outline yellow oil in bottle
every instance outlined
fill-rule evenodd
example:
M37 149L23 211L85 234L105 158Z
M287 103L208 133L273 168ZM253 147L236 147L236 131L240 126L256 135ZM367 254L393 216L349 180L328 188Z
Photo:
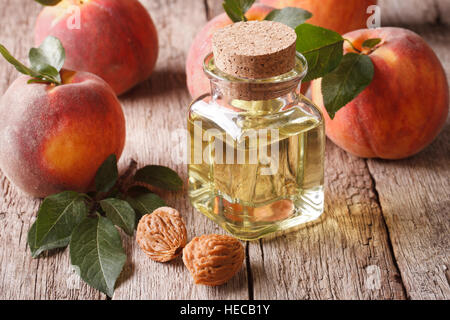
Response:
M322 115L311 102L302 96L292 92L289 98L285 97L270 100L256 101L230 100L229 102L217 101L208 96L196 101L191 105L188 120L188 128L190 135L190 152L188 169L189 181L189 196L194 207L238 238L246 240L254 240L274 232L287 229L316 219L322 214L324 198L323 188L324 178L324 127Z

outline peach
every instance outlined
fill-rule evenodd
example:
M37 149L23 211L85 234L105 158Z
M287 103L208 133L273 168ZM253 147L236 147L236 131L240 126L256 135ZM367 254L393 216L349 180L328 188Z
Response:
M125 144L125 120L121 106L115 94L109 85L96 75L84 72L75 72L62 69L61 74L63 83L58 86L40 83L28 84L29 76L21 76L13 82L0 101L0 144L2 148L0 155L0 167L9 180L25 192L36 197L44 197L63 190L86 191L90 188L98 168L109 155L114 154L119 158Z
M203 94L210 92L210 81L203 71L203 63L204 59L212 50L211 38L214 32L232 23L226 13L222 13L211 20L204 26L196 36L189 50L186 63L187 86L192 97L196 98ZM274 8L263 5L257 4L249 9L246 14L246 18L249 20L263 20Z
M144 7L136 0L62 0L58 5L45 7L38 16L35 28L35 43L37 47L49 35L57 37L62 43L66 50L66 62L64 67L68 69L91 72L103 78L114 90L119 95L127 91L138 83L147 79L153 71L158 56L158 43L157 32L150 16Z
M357 156L369 158L399 159L414 155L431 143L443 127L449 110L449 90L446 76L442 65L433 51L420 36L409 30L398 28L359 29L344 36L349 39L360 49L364 40L372 38L379 38L383 41L369 55L374 65L375 72L372 83L360 94L338 112L332 121L324 111L321 89L321 80L315 80L312 85L312 100L321 107L325 115L327 136L336 144L345 150ZM349 45L345 46L344 52L352 51Z
M366 28L367 20L370 15L366 13L368 6L377 4L376 0L307 0L260 0L261 3L275 8L294 7L299 7L309 11L313 14L313 17L306 22L325 28L330 29L342 34L358 29Z

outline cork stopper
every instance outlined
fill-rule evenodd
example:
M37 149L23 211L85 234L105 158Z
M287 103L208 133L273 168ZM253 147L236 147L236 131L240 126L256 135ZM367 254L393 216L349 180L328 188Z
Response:
M241 78L254 79L262 79L274 77L288 72L295 67L296 47L296 34L294 30L288 26L278 22L268 21L250 21L235 23L217 31L213 36L212 43L215 65L223 72L230 75Z

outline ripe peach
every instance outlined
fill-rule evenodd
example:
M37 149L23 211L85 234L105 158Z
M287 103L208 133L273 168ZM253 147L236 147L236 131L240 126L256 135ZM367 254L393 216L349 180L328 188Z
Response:
M58 5L45 7L38 16L35 28L35 43L37 47L49 35L57 37L62 43L66 51L66 61L64 67L70 69L91 72L103 78L114 90L119 95L128 90L138 83L148 78L154 69L158 53L158 43L157 32L150 16L144 7L136 0L63 0ZM76 25L78 20L80 26Z
M125 120L121 106L115 94L109 85L100 78L91 73L61 70L63 84L58 86L39 83L27 84L29 76L21 76L13 82L0 101L0 144L2 148L0 155L0 166L6 176L21 189L32 196L41 197L65 190L86 191L90 186L100 165L110 154L114 154L119 158L123 150L125 139Z
M366 24L369 14L366 13L368 6L377 4L377 0L319 0L261 0L260 2L264 4L275 8L294 7L299 7L309 11L314 15L307 22L325 28L330 29L342 34L358 29L366 28Z
M396 159L408 157L418 152L432 142L442 128L446 120L449 108L449 91L446 76L441 63L433 51L420 36L409 30L398 28L380 28L359 30L346 34L345 38L349 39L354 43L355 47L360 49L364 40L372 38L381 38L382 42L369 56L374 64L375 72L372 83L360 94L338 112L332 121L324 111L321 89L321 80L315 80L312 85L312 93L313 101L321 107L325 115L327 136L340 147L357 156L370 158L375 157L390 159ZM345 52L351 51L350 46L346 45Z
M226 13L222 13L211 20L204 26L196 36L189 50L186 63L187 86L192 97L195 98L210 91L210 84L209 80L203 71L203 63L204 59L212 50L212 46L211 42L214 32L232 23ZM260 4L256 4L247 11L246 16L248 20L263 20L274 8L266 6Z

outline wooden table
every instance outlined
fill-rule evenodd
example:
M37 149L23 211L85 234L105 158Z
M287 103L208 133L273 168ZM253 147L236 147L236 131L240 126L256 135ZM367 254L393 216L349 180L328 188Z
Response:
M326 211L321 222L273 239L246 243L246 264L239 274L224 286L213 288L193 285L190 275L180 259L168 264L152 263L137 247L134 238L123 237L129 259L120 278L113 299L450 299L450 293L450 244L450 125L448 120L447 125L433 144L414 157L399 161L366 160L351 156L328 141L326 149ZM212 17L221 12L221 0L141 0L151 14L159 31L160 53L157 68L151 78L121 98L127 121L126 149L120 163L124 167L133 157L140 165L149 164L167 165L178 171L183 178L187 177L185 165L175 163L177 147L185 142L173 132L178 128L185 128L187 107L191 99L186 89L184 66L187 51L196 32ZM40 201L25 196L2 175L0 179L0 299L108 299L104 295L84 284L72 270L67 250L57 250L32 260L26 241L27 231L34 220ZM448 0L381 0L383 26L392 25L406 27L419 33L433 47L450 77L450 4ZM40 6L29 0L0 0L0 41L23 61L27 61L27 53L32 44L32 31ZM206 233L223 232L220 228L192 208L184 192L162 194L168 204L178 209L186 219L189 238ZM0 63L0 93L4 91L19 74L2 59Z

